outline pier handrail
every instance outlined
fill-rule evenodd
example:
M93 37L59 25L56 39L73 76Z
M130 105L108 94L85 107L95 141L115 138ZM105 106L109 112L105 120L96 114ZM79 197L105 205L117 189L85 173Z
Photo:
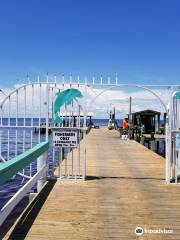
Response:
M48 143L47 141L38 144L32 148L19 155L12 159L4 163L1 163L0 166L0 185L4 184L6 182L13 177L13 176L24 168L31 163L46 151L48 150Z
M48 170L47 161L47 153L49 145L48 141L47 141L40 143L30 149L10 160L4 163L0 163L0 185L4 184L6 182L10 179L17 173L23 169L28 165L37 159L37 173L31 177L31 179L17 191L13 197L0 209L0 226L1 226L7 217L12 211L14 208L31 189L37 182L37 190L39 191L43 185L46 180L47 168Z

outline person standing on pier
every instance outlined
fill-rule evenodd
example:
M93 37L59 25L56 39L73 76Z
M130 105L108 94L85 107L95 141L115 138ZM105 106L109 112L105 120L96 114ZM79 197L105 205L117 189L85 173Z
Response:
M128 120L129 119L125 118L124 117L122 126L124 130L129 128L129 125Z

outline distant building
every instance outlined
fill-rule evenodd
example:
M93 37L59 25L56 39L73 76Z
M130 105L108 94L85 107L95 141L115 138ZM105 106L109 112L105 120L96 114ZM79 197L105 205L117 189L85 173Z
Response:
M160 115L161 113L156 111L150 110L143 110L138 112L132 113L132 124L136 126L141 127L143 125L144 125L144 130L145 128L144 132L146 133L150 133L152 132L156 133L160 131Z

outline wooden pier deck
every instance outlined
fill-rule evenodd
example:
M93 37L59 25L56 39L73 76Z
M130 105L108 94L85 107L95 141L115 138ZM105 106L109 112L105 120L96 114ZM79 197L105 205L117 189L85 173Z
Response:
M17 239L40 240L71 239L75 240L84 239L94 240L113 239L124 239L131 240L137 238L134 231L137 226L147 229L163 230L168 229L173 230L173 234L144 234L137 239L165 239L180 239L180 186L174 185L169 186L165 184L164 176L165 168L165 159L134 141L126 141L119 138L118 132L114 131L109 131L105 128L91 130L87 137L87 169L88 181L59 181L47 183L42 191L26 210L20 219L16 224L15 228L11 229L4 239Z

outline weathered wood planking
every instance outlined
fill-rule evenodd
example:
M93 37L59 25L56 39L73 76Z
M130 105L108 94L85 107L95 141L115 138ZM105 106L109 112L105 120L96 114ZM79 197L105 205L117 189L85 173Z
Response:
M34 221L29 231L28 226L31 216L30 211L25 214L23 220L11 235L13 240L17 239L19 240L25 238L30 240L53 239L96 239L100 240L105 239L124 239L131 240L137 238L134 232L137 225L147 229L161 229L168 228L173 230L174 234L165 235L161 234L145 234L137 239L164 239L180 239L180 186L173 185L169 186L165 184L164 178L165 166L165 159L139 144L134 141L124 141L119 138L119 134L115 131L109 131L104 128L100 129L92 129L87 138L87 174L90 180L84 181L57 181ZM7 234L5 239L9 239Z

